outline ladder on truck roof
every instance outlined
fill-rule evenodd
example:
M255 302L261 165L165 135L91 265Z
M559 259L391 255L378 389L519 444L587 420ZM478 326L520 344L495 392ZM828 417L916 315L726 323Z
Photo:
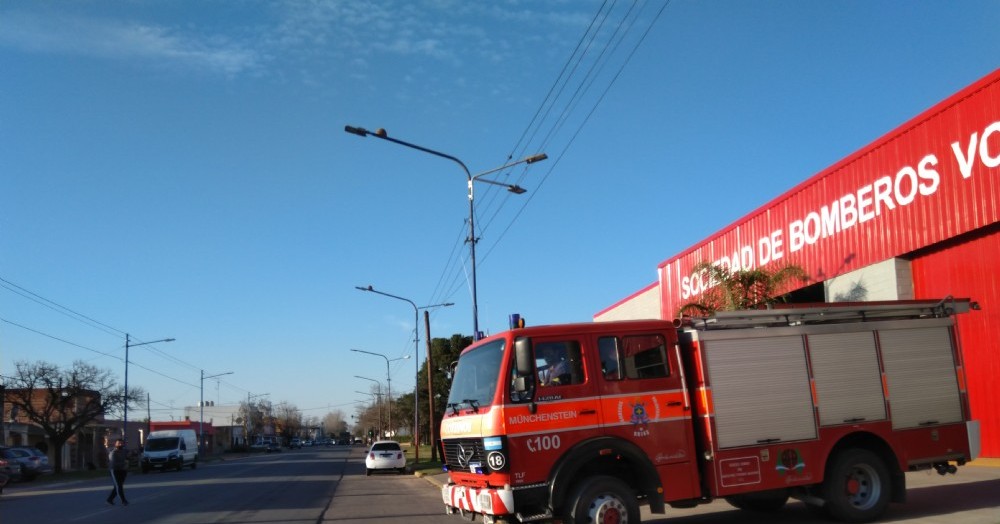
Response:
M779 309L746 310L732 311L718 311L709 316L684 316L673 321L676 328L686 327L703 330L716 329L729 329L749 327L771 327L872 321L926 318L940 318L979 309L979 305L969 299L957 299L950 296L938 300L832 303L820 305L787 306Z

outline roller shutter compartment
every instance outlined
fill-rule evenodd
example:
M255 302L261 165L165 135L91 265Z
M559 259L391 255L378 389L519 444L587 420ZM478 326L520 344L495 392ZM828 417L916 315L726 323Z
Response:
M809 352L816 386L820 425L825 426L882 420L887 418L874 332L869 331L808 335Z
M715 421L720 449L761 444L765 442L804 440L816 438L816 429L802 337L798 336L703 340L715 411Z
M950 331L948 327L879 330L879 338L887 379L889 402L894 429L910 428L929 425L962 422L963 418L952 347Z

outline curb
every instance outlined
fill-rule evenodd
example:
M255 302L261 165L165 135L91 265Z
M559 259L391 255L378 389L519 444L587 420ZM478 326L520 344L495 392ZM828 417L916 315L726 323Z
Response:
M422 478L432 485L438 488L442 488L444 485L444 483L440 477L447 478L447 475L428 475L421 472L413 472L415 477Z

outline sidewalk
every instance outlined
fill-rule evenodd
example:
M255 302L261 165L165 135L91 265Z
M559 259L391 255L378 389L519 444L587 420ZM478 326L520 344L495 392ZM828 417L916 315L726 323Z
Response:
M988 467L1000 467L1000 458L979 458L966 464L967 466Z

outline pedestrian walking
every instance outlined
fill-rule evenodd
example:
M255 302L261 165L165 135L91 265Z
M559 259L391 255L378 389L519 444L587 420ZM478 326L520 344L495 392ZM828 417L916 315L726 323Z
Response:
M124 485L128 470L128 453L124 447L124 439L118 439L115 443L113 450L109 454L109 468L113 481L113 488L106 500L109 505L114 505L116 497L120 499L123 506L128 506L128 502L125 496Z

